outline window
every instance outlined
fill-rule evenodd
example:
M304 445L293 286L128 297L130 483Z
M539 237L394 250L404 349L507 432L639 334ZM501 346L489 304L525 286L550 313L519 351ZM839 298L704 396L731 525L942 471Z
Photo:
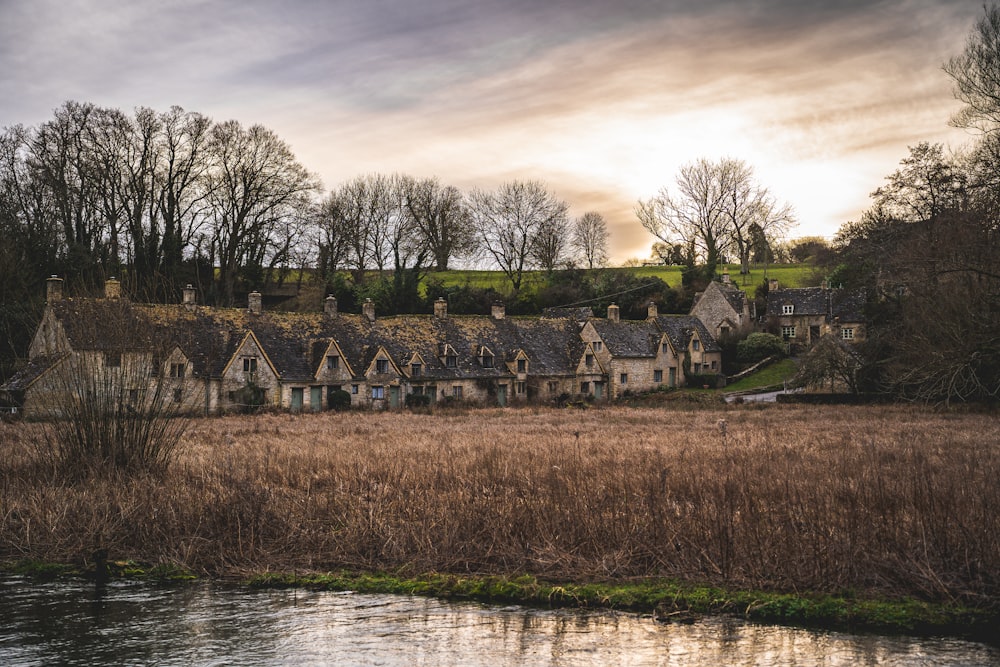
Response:
M182 400L182 388L175 388L173 391L173 401L176 403L180 403Z
M183 378L185 375L185 364L181 363L170 363L170 378Z
M794 305L790 304L786 304L782 306L782 315L792 315L794 312Z
M692 342L692 348L695 352L696 351L700 350L700 341L697 339L693 339Z
M423 395L424 393L424 387L422 386L414 386L412 389L411 393L414 395Z
M730 328L727 326L720 326L720 337L724 337L728 336L730 332Z
M452 395L457 399L462 398L463 392L463 387L460 385L455 385L452 389Z
M788 339L795 338L795 332L796 326L783 326L781 330L783 339Z
M588 367L592 367L594 363L594 355L590 354L587 354L585 358L585 365Z
M516 394L522 394L526 393L526 382L522 381L518 381L516 384Z
M553 381L549 381L551 382L548 382L548 390L550 394L555 394L558 390L558 382Z
M359 392L359 385L355 384L351 384L351 394L356 396Z
M580 393L583 394L589 394L590 392L590 383L588 382L581 382L580 387Z
M335 370L339 368L339 356L332 355L327 357L326 364L326 368L329 370Z
M621 373L620 376L620 384L624 385L627 384L628 378L628 374L626 373Z
M603 350L603 345L602 341L595 341L592 343L593 349L595 352L599 352Z
M411 376L420 376L422 372L422 364L418 363L411 363L410 368Z
M663 342L661 346L661 352L664 354L669 354L670 352L670 348L669 343L665 342Z
M663 379L663 374L662 370L654 370L653 379L654 383L662 383Z
M847 340L854 340L854 328L842 328L841 333L842 339Z
M715 360L714 359L711 363L711 368L713 371L717 370L717 366L718 362Z
M372 399L384 399L384 386L372 386Z
M256 372L258 367L258 361L256 357L244 357L243 360L243 368L244 372L251 373Z
M446 367L451 368L457 368L457 355L451 354L446 356L445 361Z
M108 367L121 367L121 352L105 352L105 365Z
M376 359L376 373L380 374L384 374L388 373L389 369L389 365L388 360L384 359Z
M527 363L525 359L517 359L517 372L522 373L526 372L526 365Z
M482 366L485 368L494 368L494 357L488 353L484 353L482 357Z

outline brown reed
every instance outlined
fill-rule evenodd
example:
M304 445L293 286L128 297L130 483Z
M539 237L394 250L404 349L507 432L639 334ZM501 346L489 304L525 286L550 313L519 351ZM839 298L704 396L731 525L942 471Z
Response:
M273 414L195 420L185 435L176 462L163 476L95 477L69 485L33 457L37 424L0 424L0 559L82 562L97 549L106 549L111 558L173 564L211 575L232 576L268 571L303 572L348 569L419 573L531 574L555 580L615 580L661 577L750 589L898 596L995 608L1000 587L1000 423L991 415L936 413L915 408L778 406L767 409L669 410L610 408L583 411L533 408L428 414L393 413Z

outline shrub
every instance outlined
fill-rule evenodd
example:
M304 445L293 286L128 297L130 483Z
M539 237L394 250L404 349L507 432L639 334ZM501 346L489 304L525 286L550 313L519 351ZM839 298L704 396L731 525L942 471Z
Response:
M426 394L407 394L405 400L405 406L408 408L428 408L431 403L430 396Z
M766 333L751 333L747 338L737 344L737 357L739 361L746 363L755 363L773 355L783 357L786 353L786 346L784 341L778 336Z
M347 391L341 390L330 391L328 398L328 405L330 410L341 411L349 409L351 406L351 395Z

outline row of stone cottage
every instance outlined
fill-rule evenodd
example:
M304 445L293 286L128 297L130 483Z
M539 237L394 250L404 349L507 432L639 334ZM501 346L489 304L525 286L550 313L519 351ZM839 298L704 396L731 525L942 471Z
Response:
M181 305L139 305L122 298L118 281L107 281L104 298L63 298L61 278L48 280L47 306L29 349L29 365L0 388L9 400L21 405L28 415L44 406L59 390L60 369L85 367L101 373L114 368L132 383L161 383L170 398L192 412L218 413L239 409L247 402L248 388L266 405L294 410L323 410L332 407L340 390L349 393L352 407L400 408L408 395L426 395L432 403L446 398L500 406L530 400L552 400L565 395L609 400L630 391L683 386L692 378L721 373L721 350L715 338L696 316L659 315L652 303L645 321L620 320L617 305L609 306L606 318L594 317L588 309L558 312L542 317L506 317L503 305L495 304L491 316L450 316L443 298L435 302L433 315L377 317L372 302L365 303L361 314L338 313L336 299L328 296L322 313L264 312L259 293L251 293L247 309L220 309L197 305L194 289L185 288Z

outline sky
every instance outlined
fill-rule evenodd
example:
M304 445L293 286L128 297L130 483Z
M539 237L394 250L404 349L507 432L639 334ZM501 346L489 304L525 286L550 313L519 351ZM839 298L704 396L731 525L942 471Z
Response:
M843 223L856 219L870 203L870 195L918 141L940 142L956 150L975 138L947 124L958 107L941 64L960 52L982 10L983 0L287 0L0 0L0 127L42 124L68 99L130 111L142 105L163 112L176 105L214 118L267 126L290 145L301 163L320 177L327 191L363 173L401 173L438 179L462 189L492 189L511 179L540 180L569 205L572 217L596 210L608 220L612 262L648 257L653 239L633 214L636 202L673 187L679 167L699 159L736 158L751 164L760 183L795 210L798 224L788 236L833 236Z

